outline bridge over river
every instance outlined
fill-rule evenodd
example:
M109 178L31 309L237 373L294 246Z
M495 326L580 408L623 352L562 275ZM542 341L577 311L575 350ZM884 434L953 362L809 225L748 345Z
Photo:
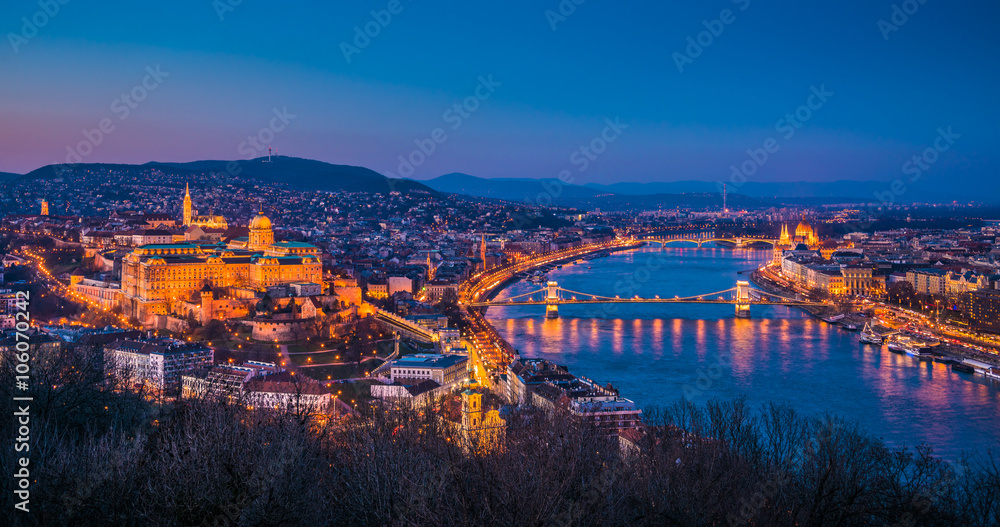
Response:
M751 288L748 281L737 281L735 287L720 291L683 297L676 296L663 298L656 296L651 298L636 296L631 298L611 297L568 290L560 287L556 281L549 281L544 288L502 299L468 303L469 307L514 306L546 305L546 316L550 318L558 317L558 305L627 303L660 304L725 304L734 305L736 316L746 318L750 317L750 306L755 305L780 305L796 307L821 306L826 304L781 295Z
M634 240L646 242L651 245L659 244L663 248L669 244L682 242L695 243L700 249L704 243L719 242L731 243L738 248L743 248L755 244L767 244L773 247L778 243L777 239L748 236L716 236L715 231L694 231L690 232L673 232L651 233L635 236Z

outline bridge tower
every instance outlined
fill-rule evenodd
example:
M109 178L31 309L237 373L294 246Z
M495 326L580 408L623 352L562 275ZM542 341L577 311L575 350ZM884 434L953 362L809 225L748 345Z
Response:
M749 281L737 281L736 294L736 298L737 302L735 306L735 315L740 318L750 318L750 290Z
M546 318L559 318L558 309L559 298L558 293L558 285L556 281L549 281L547 284L546 309Z

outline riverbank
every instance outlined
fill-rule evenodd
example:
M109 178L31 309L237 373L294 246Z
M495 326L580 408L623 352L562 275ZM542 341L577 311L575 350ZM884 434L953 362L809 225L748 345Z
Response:
M750 281L765 292L772 293L778 295L797 295L796 291L790 291L773 282L762 275L759 270L754 270L750 275ZM833 306L795 306L805 311L814 317L821 318L832 316L841 313Z
M465 304L491 299L512 284L517 282L519 274L529 272L541 267L556 265L601 252L610 253L640 247L643 243L627 240L616 240L604 243L572 248L557 252L544 254L528 260L489 270L475 275L460 286L460 300ZM504 372L507 365L516 353L516 349L506 339L502 338L497 330L485 317L486 307L467 307L466 311L468 327L474 343L477 368L495 375ZM488 379L480 379L484 384L488 384Z
M934 349L936 353L944 357L955 359L960 361L965 358L971 358L991 365L995 367L1000 367L1000 357L960 345L948 343L951 339L948 335L944 335L926 328L921 328L922 336L929 337L942 341L942 345ZM755 270L750 277L751 282L766 292L787 295L796 293L785 288L764 276L759 270ZM813 316L820 319L836 315L844 314L848 317L852 316L850 312L845 312L832 306L826 307L798 306ZM858 319L850 321L857 325L863 324L868 319Z
M591 250L573 253L564 257L551 260L540 261L534 265L530 264L518 270L491 288L484 289L480 296L481 299L488 301L496 297L498 294L511 285L521 280L517 275L523 273L531 272L540 268L564 264L583 257L604 252L611 254L618 252L636 249L645 245L645 242L636 242L632 244L615 247L607 247L601 246L595 247ZM486 308L482 308L484 312Z
M775 306L754 306L751 319L735 318L728 307L703 305L623 304L610 313L560 305L560 318L544 318L539 307L515 306L491 308L488 317L503 338L515 345L522 357L545 359L567 367L571 373L610 384L641 407L674 404L681 396L696 402L745 398L753 407L778 402L809 416L837 415L859 423L896 446L926 443L948 459L957 459L961 452L996 443L1000 433L1000 385L981 376L952 371L950 364L924 360L858 342L859 334L822 321L802 311ZM567 289L614 297L616 283L628 277L642 277L642 296L683 296L731 287L739 271L770 263L770 251L745 251L642 248L553 271L549 276ZM534 284L522 282L510 287L497 298L521 294L536 289ZM651 263L658 267L647 274Z

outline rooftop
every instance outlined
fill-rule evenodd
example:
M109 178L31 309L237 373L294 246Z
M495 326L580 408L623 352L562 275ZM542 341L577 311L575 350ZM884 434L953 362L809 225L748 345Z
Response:
M393 362L393 367L400 367L437 368L448 368L468 361L468 357L452 354L447 355L435 354L416 354L402 357Z

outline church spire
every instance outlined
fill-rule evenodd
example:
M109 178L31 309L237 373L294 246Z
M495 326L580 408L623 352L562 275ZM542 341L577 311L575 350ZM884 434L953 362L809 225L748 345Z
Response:
M485 236L484 232L481 237L481 255L483 270L485 271L487 267L486 262L486 253Z
M184 226L189 226L191 225L193 213L192 208L192 203L189 190L189 185L190 184L186 183L185 188L185 194L183 202L183 222Z

